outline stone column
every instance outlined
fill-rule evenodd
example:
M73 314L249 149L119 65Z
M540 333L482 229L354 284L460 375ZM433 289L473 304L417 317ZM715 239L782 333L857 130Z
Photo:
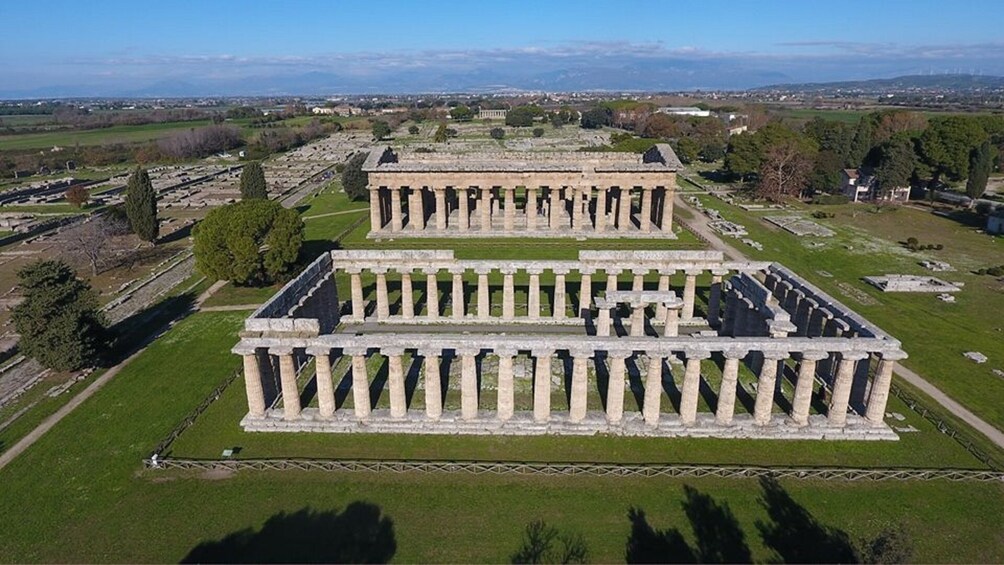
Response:
M471 420L477 418L478 412L478 392L476 357L480 352L478 349L461 349L456 352L461 358L461 417L465 420Z
M537 422L547 422L550 417L551 383L551 359L555 350L543 349L545 350L534 350L533 354L536 360L535 365L533 388L534 396L534 420Z
M488 280L488 276L489 270L479 268L475 271L478 275L477 301L478 299L477 317L482 320L487 320L490 316L490 300Z
M815 378L816 363L820 360L828 357L828 353L815 351L802 352L800 361L796 387L792 404L791 423L797 426L807 426Z
M335 409L334 393L331 370L330 349L326 347L312 347L307 349L307 353L314 357L316 373L315 379L318 402L318 413L320 418L328 419L333 416Z
M466 232L470 227L469 194L468 188L464 187L457 190L459 210L459 231Z
M607 188L603 187L599 187L597 190L597 200L595 222L594 221L596 233L603 233L606 228L607 200Z
M503 305L502 320L510 321L515 318L515 302L514 275L515 269L503 268Z
M683 309L681 313L681 317L683 321L689 321L693 319L694 314L696 283L696 276L702 271L696 270L686 270L685 284L683 292Z
M478 204L480 210L481 222L481 232L487 232L491 231L491 217L492 187L488 186L480 187L481 194L481 198Z
M414 318L414 294L410 270L401 271L401 296L402 306L401 311L403 319L410 320Z
M718 404L715 418L716 424L726 426L732 423L735 407L738 379L739 360L746 355L747 351L734 351L728 350L724 352L725 360L719 393Z
M417 187L413 192L416 205L415 216L415 229L420 230L424 230L426 226L425 221L425 210L424 187Z
M610 351L607 355L610 361L607 392L606 411L607 419L609 423L617 423L621 421L623 416L626 370L625 361L631 352Z
M465 313L465 302L463 276L463 269L455 270L452 269L449 271L452 275L452 289L451 293L452 317L455 320L463 320Z
M679 334L679 315L680 311L678 307L665 307L665 312L663 334L664 337L677 337Z
M857 362L869 358L868 352L849 351L840 353L840 358L833 384L831 400L828 409L828 424L832 426L843 427L846 423L848 406L852 387L854 374Z
M284 417L285 420L296 420L300 418L301 410L301 406L298 385L296 379L296 370L293 357L293 349L286 347L271 348L270 354L278 355Z
M442 414L442 385L440 371L440 350L436 349L423 351L425 375L424 378L424 393L426 412L427 418L431 420L439 420Z
M526 227L527 231L536 231L537 225L537 213L538 209L537 192L536 187L526 186L526 206L525 210L526 220Z
M646 376L644 397L643 404L643 416L646 424L650 426L657 426L660 417L661 407L663 358L660 355L649 352L649 363Z
M371 407L371 401L366 363L366 348L344 348L343 354L351 356L353 401L355 414L358 419L366 419L370 415Z
M447 223L448 213L446 203L446 187L437 187L433 189L435 196L436 220L436 228L440 231L445 231L447 228Z
M781 360L787 356L781 358L781 354L771 354L765 351L763 363L758 376L757 392L754 409L754 423L760 426L768 425L771 421L778 368Z
M648 269L644 270L632 270L633 275L632 286L632 292L642 292L644 289L644 278L648 273Z
M518 353L514 350L501 348L494 351L498 358L497 408L497 418L501 421L507 421L513 416L514 408L514 392L513 357Z
M622 272L621 269L605 268L606 276L607 274L606 292L609 293L616 292L618 289L618 275Z
M423 269L423 274L427 275L426 282L426 294L427 316L429 320L437 320L439 317L439 304L438 281L438 268L432 268L430 269Z
M553 319L565 319L566 315L566 300L565 275L569 271L555 271L554 301L553 308Z
M700 363L702 359L706 359L710 357L709 353L701 351L686 352L686 366L682 390L680 410L681 422L686 425L692 425L696 420L696 416L698 401L701 374L700 367Z
M578 309L577 316L588 317L589 310L591 309L592 296L591 295L591 274L595 271L580 266L580 285Z
M626 231L630 228L631 202L630 187L620 187L619 191L618 206L618 223L617 227L618 231L622 232Z
M872 381L865 417L872 425L879 426L884 424L885 411L891 386L893 370L897 361L907 357L903 351L895 351L882 354Z
M708 322L710 327L718 327L720 319L721 297L722 282L724 273L717 271L712 271L712 278L709 295L708 314Z
M584 191L588 189L585 187L572 187L573 205L572 209L573 213L572 227L574 231L582 231L584 227L583 224L583 212L582 207Z
M558 193L560 189L552 188L548 188L548 224L549 230L553 232L558 229L558 211L561 205Z
M387 268L374 268L373 270L376 276L377 306L377 317L379 321L386 321L389 317L389 303L386 276Z
M652 187L642 187L641 199L640 226L641 232L645 233L649 233L651 229L652 193Z
M534 320L540 318L540 282L539 278L542 270L532 268L528 268L527 271L529 275L528 298L528 317Z
M369 190L370 210L370 215L371 231L379 231L382 227L382 219L380 207L381 204L379 188Z
M390 210L391 214L391 230L394 232L399 232L403 229L401 197L401 187L389 187L391 198L391 205Z
M645 315L646 303L640 301L639 303L632 305L632 312L630 334L631 337L640 337L645 335Z
M568 418L571 423L579 423L585 418L587 406L588 372L588 368L587 364L591 354L589 350L573 350L569 352L573 359L573 364L570 397L569 412Z
M667 186L665 189L664 197L662 201L662 215L661 230L665 233L672 233L673 200L675 189L671 186Z
M244 372L244 378L249 415L254 418L264 418L266 408L260 366L260 362L255 348L247 348L239 349L235 348L236 352L242 356Z
M504 216L504 227L505 231L510 232L514 230L515 210L515 200L514 198L515 186L508 186L503 188L504 192L505 205Z
M719 331L719 335L733 335L735 327L735 322L738 306L738 299L737 292L730 286L725 295L725 307Z
M658 282L657 291L662 292L668 292L670 289L670 276L674 275L676 270L668 270L660 269ZM656 318L661 319L665 317L666 313L666 306L663 302L656 303Z
M352 318L357 321L363 321L365 317L365 304L363 296L360 273L361 269L354 269L348 271L350 275L351 298L352 308Z
M390 406L390 416L393 418L404 418L406 415L406 400L402 356L405 351L401 348L381 348L381 353L387 358L388 366L388 383Z
M611 315L611 304L605 301L598 303L598 315L596 323L596 335L600 337L609 337L611 333L612 320Z

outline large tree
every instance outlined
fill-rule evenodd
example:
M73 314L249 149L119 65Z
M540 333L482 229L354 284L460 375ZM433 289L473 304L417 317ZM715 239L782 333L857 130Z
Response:
M458 105L450 110L450 117L457 121L470 121L474 118L474 113L467 105Z
M375 141L380 141L382 140L391 134L392 130L390 126L386 121L377 120L372 123L372 127L371 129L373 137Z
M992 172L994 161L997 156L997 148L987 140L971 151L969 166L969 173L966 185L966 193L971 199L970 206L975 205L975 200L981 197L985 193L990 173Z
M14 308L12 317L16 330L21 336L19 347L24 354L35 359L48 368L61 371L77 370L94 364L108 344L104 318L99 310L97 297L88 283L77 278L72 269L62 261L46 260L27 265L18 272L18 282L25 299Z
M96 276L102 268L106 267L117 256L123 252L125 245L118 237L129 233L128 220L113 211L97 214L70 228L62 230L59 236L61 243L61 251L73 261L87 264L90 268L92 276Z
M969 170L969 160L971 151L989 138L978 120L968 116L951 116L931 120L930 124L920 137L920 152L923 159L933 170L936 181L942 174L952 180L957 181L967 177Z
M598 129L612 124L612 112L609 108L603 107L597 107L582 113L580 120L580 127L587 129Z
M856 126L845 162L845 165L852 168L859 168L873 146L873 139L874 133L872 123L868 116L862 116Z
M362 170L363 165L367 158L367 153L356 153L346 164L341 174L342 185L348 197L354 200L361 200L367 197L368 193L368 173Z
M125 199L125 210L132 230L141 240L154 243L159 233L159 227L157 213L156 195L149 177L145 169L137 167L128 180Z
M786 139L772 145L765 151L759 174L759 180L756 191L759 197L775 202L783 201L787 197L798 196L806 186L807 179L812 167L812 157L804 145L793 139Z
M243 167L240 178L240 189L242 200L261 199L268 199L268 194L266 181L263 169L259 161L253 161L248 163Z
M202 273L219 280L228 280L240 285L266 285L278 281L290 273L298 257L303 240L303 223L296 211L282 207L279 203L269 200L248 200L212 210L194 229L194 250L197 266Z
M745 132L731 137L728 144L723 166L726 173L741 180L745 180L759 171L762 159L761 146L759 139L752 133Z
M908 186L917 166L917 159L912 140L899 136L881 144L874 150L877 155L877 163L875 167L875 176L879 191L882 195L886 195L893 189L900 187Z

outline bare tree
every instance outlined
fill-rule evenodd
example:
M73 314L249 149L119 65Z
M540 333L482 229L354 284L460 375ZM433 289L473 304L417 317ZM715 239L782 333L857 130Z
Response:
M59 235L63 245L62 252L74 262L85 263L90 266L92 276L97 275L109 262L113 258L125 250L126 246L122 244L120 236L130 233L128 223L122 216L107 213L90 217L82 223L65 230Z
M759 182L756 189L757 196L773 202L783 201L786 197L799 196L806 185L808 177L812 169L812 160L803 148L795 140L784 140L767 149L759 173Z

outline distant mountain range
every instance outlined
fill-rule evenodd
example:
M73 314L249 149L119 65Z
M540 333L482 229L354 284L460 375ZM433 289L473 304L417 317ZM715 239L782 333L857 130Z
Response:
M940 90L961 92L981 90L1004 89L1004 77L966 74L943 74L941 75L911 75L885 79L808 83L783 83L760 87L752 90L763 91L772 90L798 92L827 91L860 91L873 92L923 90L928 91Z

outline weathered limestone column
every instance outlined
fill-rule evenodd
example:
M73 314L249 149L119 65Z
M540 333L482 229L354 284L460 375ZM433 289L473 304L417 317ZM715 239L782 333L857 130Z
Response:
M330 349L326 347L309 347L306 352L314 357L316 374L315 378L318 403L318 413L320 418L328 419L332 417L335 411L335 406L334 393L331 370Z
M626 231L630 228L631 200L630 187L619 187L618 206L618 216L617 229L622 232Z
M534 398L534 420L537 422L547 422L550 417L551 383L551 359L554 354L554 350L548 349L540 349L532 352L536 360L535 365L533 388Z
M701 373L700 363L702 359L706 359L710 357L709 353L702 351L688 351L686 354L686 365L681 397L680 414L681 422L686 425L690 425L694 423L696 419Z
M491 231L491 216L492 194L492 186L480 186L481 198L478 203L481 219L481 232L487 232Z
M419 187L413 190L413 194L415 203L415 211L414 215L416 216L414 219L415 229L422 230L426 228L425 219L425 210L424 187ZM409 223L411 223L413 219L409 218Z
M681 314L682 321L689 321L693 319L694 314L696 283L696 277L703 271L697 270L688 270L685 271L686 275L683 296L684 305Z
M347 348L343 349L343 354L351 356L352 384L353 400L355 416L359 419L365 419L370 415L371 407L371 401L366 363L366 348Z
M278 356L284 416L284 420L296 420L300 418L301 410L300 396L296 379L296 371L293 356L293 349L288 347L278 347L276 348L271 348L270 353Z
M513 357L518 353L514 350L502 348L494 351L498 358L497 409L497 418L502 421L507 421L513 416L514 408L514 392Z
M565 269L563 270L554 270L555 276L553 315L553 319L564 319L566 316L566 299L565 276L569 271Z
M446 187L435 187L433 189L435 197L436 219L436 230L443 231L447 230L448 214L446 203Z
M510 321L515 318L515 299L514 278L515 268L508 267L504 267L500 270L503 274L503 309L502 316L503 320Z
M441 350L437 349L427 350L421 352L424 358L424 367L425 371L424 382L424 394L426 415L429 420L438 420L442 414L442 385L440 371L440 358Z
M602 233L606 230L607 217L607 195L608 189L605 187L597 187L597 197L596 214L594 223L596 233Z
M452 275L451 307L452 311L452 318L455 320L464 320L465 308L464 285L463 280L464 268L451 269L449 271Z
M596 335L600 337L609 337L611 334L612 319L611 314L611 308L613 306L604 299L597 301L598 313L596 324Z
M630 355L630 352L616 351L610 351L606 354L610 361L609 368L609 376L607 390L606 415L609 423L617 423L621 421L623 416L625 384L626 367L625 362L626 358Z
M477 349L461 349L456 351L461 358L461 417L465 420L471 420L477 418L478 412L478 392L476 357L481 351Z
M572 190L573 214L572 227L574 231L581 231L584 229L583 220L583 200L584 192L588 189L585 187L573 187Z
M370 208L369 206L370 215L371 231L377 231L382 229L382 219L380 207L381 205L379 188L369 190Z
M552 188L548 188L548 229L553 232L558 229L558 211L561 205L560 201L559 192L560 189Z
M795 335L801 337L808 336L809 324L815 310L819 305L817 301L810 297L806 297L799 302L798 309L792 320L797 325L797 330Z
M389 305L386 275L388 269L385 267L376 267L372 269L376 277L377 303L377 317L379 321L386 321L389 317Z
M616 292L618 289L618 276L622 271L621 269L609 268L604 267L604 270L607 276L606 292L609 293Z
M770 424L774 402L774 398L779 362L787 356L779 353L764 352L764 359L758 377L757 391L754 409L754 421L756 425L763 426Z
M872 381L865 417L872 424L878 426L884 424L884 417L892 380L892 375L896 362L907 357L906 353L901 351L894 351L881 354L879 363Z
M573 363L569 410L569 421L573 423L581 422L585 418L587 405L588 371L587 364L592 351L584 350L572 350L568 352L573 357Z
M402 187L389 187L391 198L390 217L391 215L391 230L394 232L400 232L403 228L403 215L401 199L401 193Z
M514 198L515 186L508 186L503 187L504 193L504 227L505 231L510 232L514 230L515 212L515 200Z
M678 307L667 307L664 305L665 314L664 315L664 320L663 337L677 337L679 334L679 325L680 311Z
M388 383L390 406L390 416L393 418L404 418L406 415L406 400L402 356L405 351L401 348L381 348L381 353L387 358L388 364Z
M652 187L642 187L641 198L640 225L641 232L645 233L649 233L651 230L652 193Z
M852 387L855 368L858 361L869 358L868 352L850 351L840 353L840 358L833 384L831 400L828 409L828 425L842 427L846 424L849 401Z
M630 337L640 337L645 335L645 315L646 303L640 302L632 306L632 313L630 333Z
M242 356L244 372L243 371L249 415L254 418L263 418L265 415L265 401L261 374L260 363L256 350L252 347L242 348L239 346L233 350Z
M438 280L438 268L423 269L423 274L427 275L426 282L426 294L427 316L428 320L437 320L439 317L439 303Z
M672 233L673 199L676 187L668 186L665 189L664 196L662 200L661 229L664 233Z
M528 268L527 271L529 275L528 296L528 317L534 320L540 318L540 275L543 269L537 268Z
M802 352L800 362L795 392L792 403L791 423L797 426L807 426L815 378L816 362L827 357L829 353L817 351Z
M719 394L715 420L717 425L730 425L733 419L735 407L738 379L739 360L746 355L748 351L730 350L724 350L725 360Z
M459 231L464 232L468 231L470 227L469 193L468 187L464 187L457 190L459 210Z
M632 270L633 277L632 284L632 292L642 292L644 289L644 278L647 274L649 270Z
M591 291L592 282L591 277L595 270L591 268L581 267L579 269L581 279L580 280L579 302L578 306L577 315L583 317L587 317L590 309L592 300Z
M644 397L643 404L643 416L646 424L650 426L657 425L660 417L662 388L663 359L660 355L649 352L649 363L646 376Z
M720 319L722 281L725 273L720 271L712 271L712 278L709 295L708 312L708 322L710 327L718 327Z
M355 268L353 269L348 269L350 276L351 297L352 309L352 318L357 321L363 321L365 316L365 301L364 303L361 281L361 269Z
M409 320L414 318L414 294L410 270L405 270L401 272L401 301L402 306L401 310L403 319Z
M527 231L536 231L537 225L537 213L538 209L537 192L537 188L530 186L525 187L526 193L526 206L525 210Z
M657 291L662 292L668 292L670 289L670 276L675 275L675 270L660 269L658 282ZM656 304L656 318L663 319L666 314L666 307L664 303L661 302Z
M478 274L477 300L478 299L477 317L482 320L487 320L490 316L490 299L488 281L488 276L489 270L479 268L474 271Z

